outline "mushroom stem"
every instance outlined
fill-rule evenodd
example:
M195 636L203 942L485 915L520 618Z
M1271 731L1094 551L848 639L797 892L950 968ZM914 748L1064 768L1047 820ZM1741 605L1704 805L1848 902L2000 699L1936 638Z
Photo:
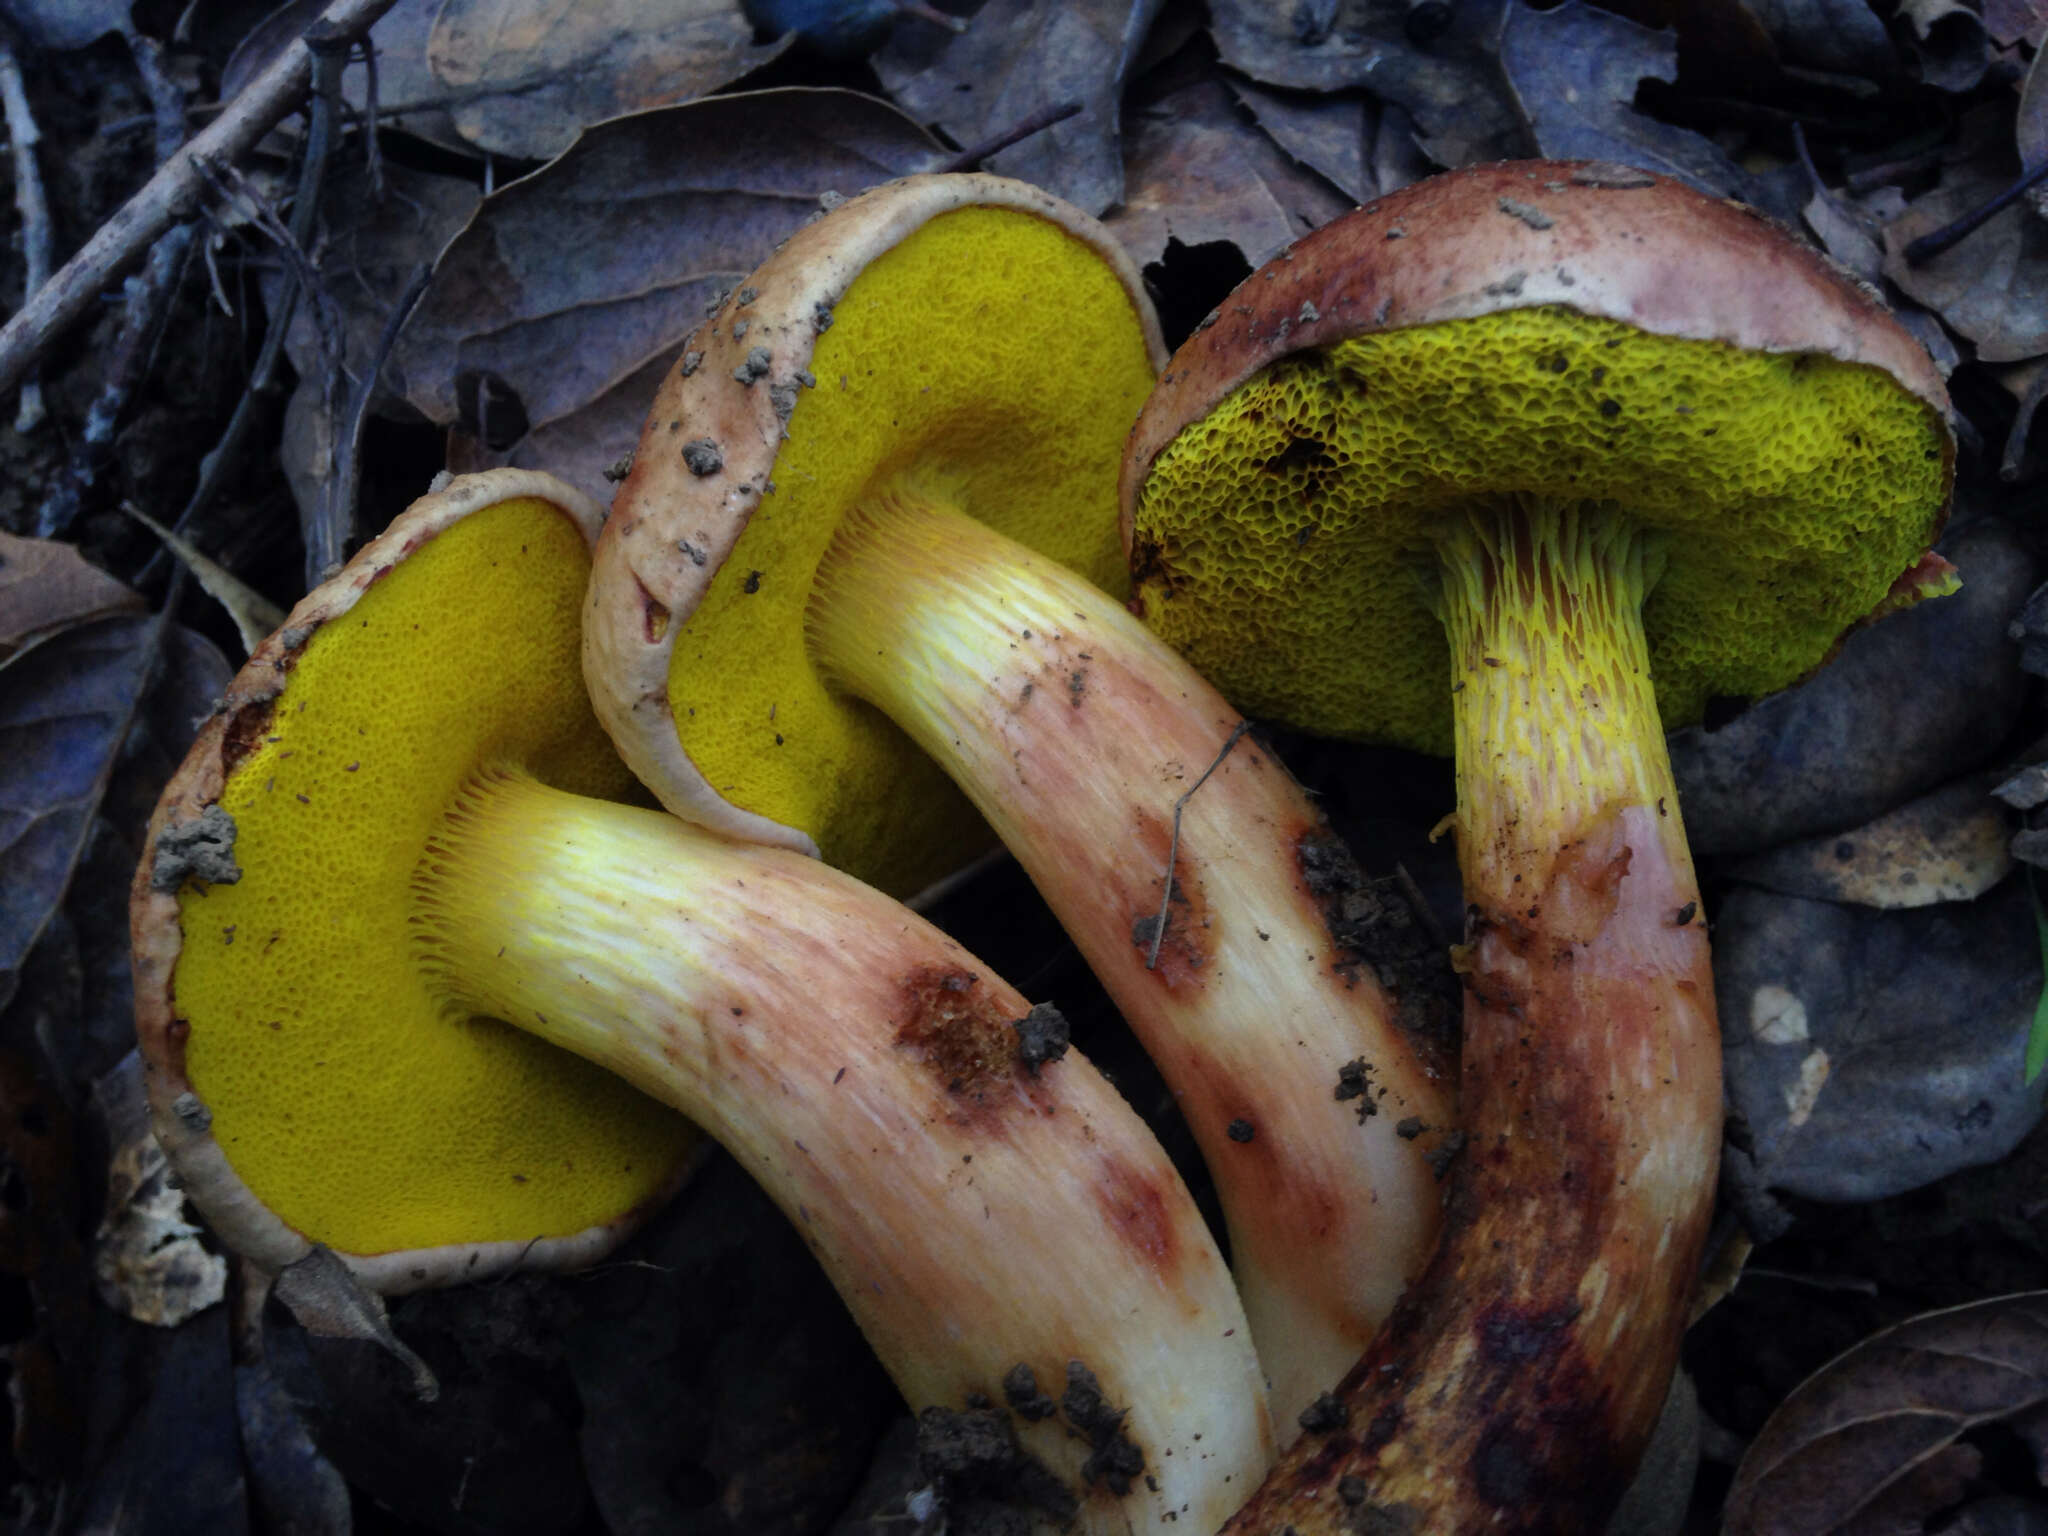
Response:
M415 874L417 954L455 1015L497 1017L595 1061L699 1122L757 1178L800 1229L912 1406L1011 1406L1021 1443L1058 1479L1046 1520L1117 1532L1219 1524L1270 1457L1268 1425L1230 1280L1172 1166L1128 1106L1079 1056L1029 1065L1018 1054L1025 1000L924 921L852 879L795 853L730 843L658 813L572 796L514 772L475 775L443 817ZM1097 1411L1035 1417L1022 1405L1091 1379L1122 1418Z
M1439 1193L1427 1157L1451 1125L1448 1085L1419 1016L1427 985L1411 987L1401 1013L1377 979L1405 938L1425 974L1428 958L1396 900L1387 932L1342 917L1364 886L1307 796L1260 744L1236 738L1241 718L1179 657L1088 581L954 509L940 486L896 481L847 516L818 570L806 620L811 656L834 684L877 706L944 766L1023 865L1162 1071L1213 1173L1231 1234L1236 1273L1280 1424L1287 1425L1353 1361L1427 1257L1439 1222ZM1347 1065L1364 1062L1371 1087L1343 1094Z
M1600 1530L1654 1424L1673 1369L1711 1207L1721 1117L1720 1066L1709 948L1650 681L1641 607L1655 562L1642 536L1614 511L1519 499L1454 523L1440 539L1441 615L1451 644L1458 757L1458 837L1469 911L1461 1100L1469 1141L1457 1169L1442 1248L1373 1348L1345 1380L1346 1430L1301 1442L1229 1528L1232 1532L1352 1531L1369 1504L1437 1533Z

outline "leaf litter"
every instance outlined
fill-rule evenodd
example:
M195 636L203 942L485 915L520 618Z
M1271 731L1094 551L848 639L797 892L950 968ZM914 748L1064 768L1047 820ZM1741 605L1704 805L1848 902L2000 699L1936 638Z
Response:
M218 224L185 284L217 295L205 324L241 327L253 351L290 269L309 278L288 332L295 392L263 419L282 458L175 529L251 592L298 590L291 528L269 532L287 482L309 527L364 459L359 528L373 531L437 468L513 463L558 470L602 501L656 384L707 305L822 204L1076 106L987 159L1106 214L1183 331L1241 274L1336 212L1438 169L1509 154L1578 155L1663 170L1796 223L1909 314L1954 377L1966 452L1992 458L1957 533L2022 525L2042 456L2025 445L2048 354L2040 193L1957 232L2048 155L2039 64L2048 15L2036 1L1699 0L1680 6L1469 0L1213 0L1205 13L1148 0L986 0L949 24L853 0L764 5L398 0L374 25L375 87L359 56L341 75L342 124L304 250L251 239L287 195L304 133L289 120L222 190ZM1710 897L1731 932L1723 983L1783 992L1751 1033L1768 1065L1736 1131L1727 1217L1766 1239L1756 1271L1700 1323L1701 1454L1730 1464L1794 1384L1820 1338L1885 1320L1816 1285L1807 1308L1756 1300L1778 1272L1853 1251L1891 1310L1972 1299L1937 1243L1854 1250L1814 1194L1828 1169L1861 1181L1837 1210L1900 1223L1881 1193L1992 1156L2034 1168L2039 954L1983 784L2019 764L2044 724L2002 634L2038 571L2022 538L1973 586L1981 637L1902 644L1904 671L1849 671L1702 735L1694 755ZM203 707L189 685L226 669L206 639L128 606L165 603L168 565L104 495L84 494L76 545L0 549L0 877L0 1047L40 1066L74 1103L114 1067L121 1039L120 891L150 800ZM112 1510L144 1464L183 1454L185 1510L242 1508L260 1466L307 1467L308 1522L332 1521L335 1471L254 1375L238 1461L235 1394L223 1387L177 1431L160 1417L69 1459L43 1453L78 1406L46 1387L57 1359L92 1391L110 1388L78 1362L98 1309L61 1321L51 1305L15 1346L21 1492ZM1738 1478L1730 1529L1824 1529L1816 1486L1896 1512L1991 1510L2013 1487L1963 1428L1926 1428L1916 1472L1895 1478L1882 1450L1836 1465L1816 1461L1795 1423L1796 1453ZM7 0L42 68L31 74L62 214L78 200L61 175L97 151L65 115L67 94L122 67L85 45L134 22L127 9ZM232 37L208 14L167 42L186 77L229 98L326 8L299 0ZM606 1518L672 1503L689 1450L664 1444L582 1464ZM174 1374L255 1370L211 1307L169 1333L133 1389L160 1403ZM1095 1054L1114 1054L1056 937L994 958L1015 974L1064 972L1059 1002ZM2040 1272L2048 1228L2040 1198L1999 1206L1996 1230ZM1927 1394L1908 1370L1856 1367L1873 1422ZM52 432L77 423L91 397L86 369L50 353ZM728 1455L690 1471L731 1504L773 1462ZM1794 789L1735 803L1716 763L1764 762ZM1315 747L1300 770L1336 805L1356 754ZM577 1381L593 1419L631 1420L625 1377ZM1830 969L1834 956L1914 958L1889 985ZM1713 1352L1769 1362L1771 1394L1715 1371ZM1716 1499L1683 1480L1654 1499L1667 1523ZM16 1169L65 1208L56 1165L20 1155ZM943 1518L927 1490L905 1489L888 1518ZM1909 709L1886 691L1898 676L1939 677ZM185 604L178 616L226 639L225 620ZM140 411L114 443L142 464ZM1423 796L1407 819L1424 832L1443 807ZM1753 841L1712 852L1717 819ZM2039 1413L2012 1408L2013 1433L2035 1435ZM2023 1355L2009 1321L1983 1335ZM436 1500L390 1495L431 1522ZM1719 1333L1767 1314L1768 1332Z

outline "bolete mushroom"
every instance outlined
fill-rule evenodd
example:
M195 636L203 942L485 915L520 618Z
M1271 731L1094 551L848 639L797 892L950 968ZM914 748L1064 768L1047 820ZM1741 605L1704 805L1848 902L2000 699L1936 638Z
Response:
M1695 719L1710 696L1775 690L1811 671L1864 615L1943 586L1943 562L1921 556L1944 517L1954 459L1941 378L1873 294L1755 213L1626 166L1533 162L1472 167L1406 188L1311 234L1243 284L1173 359L1133 433L1122 492L1139 611L1246 708L1325 731L1457 753L1457 840L1469 912L1461 1104L1467 1136L1439 1254L1342 1388L1349 1425L1300 1443L1231 1530L1312 1533L1378 1526L1436 1532L1598 1530L1665 1399L1712 1202L1721 1120L1720 1067L1707 936L1660 725Z
M723 1143L797 1223L912 1406L1015 1412L1015 1432L1064 1489L1049 1513L1113 1531L1219 1522L1271 1456L1258 1366L1227 1271L1186 1190L1140 1119L1084 1061L1017 1025L1045 1016L919 917L815 859L724 838L619 799L631 787L581 694L577 629L598 509L545 475L494 470L420 500L255 652L162 800L134 895L138 1014L157 1131L197 1203L233 1245L275 1267L324 1242L387 1289L469 1274L551 1245L563 1260L590 1254L586 1230L658 1195L673 1172L685 1114Z
M1023 865L1165 1075L1216 1179L1277 1419L1291 1420L1362 1346L1427 1255L1440 1205L1428 1157L1451 1118L1418 983L1400 1015L1380 981L1411 953L1422 976L1433 962L1396 898L1382 924L1362 919L1372 896L1313 805L1216 692L1126 613L1114 505L1116 464L1162 347L1136 271L1101 225L1033 187L991 176L925 176L873 189L799 232L716 310L662 386L598 550L586 621L586 675L597 711L628 761L671 811L711 827L811 851L876 882L909 891L948 865L912 859L940 826L968 839L978 810Z

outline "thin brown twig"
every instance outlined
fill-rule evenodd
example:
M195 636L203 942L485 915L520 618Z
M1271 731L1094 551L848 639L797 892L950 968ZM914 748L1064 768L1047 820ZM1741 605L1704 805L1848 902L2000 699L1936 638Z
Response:
M360 438L379 376L395 345L399 332L426 289L433 270L432 263L420 263L396 301L386 321L373 354L353 390L334 441L335 469L321 498L318 512L305 533L307 584L310 588L329 578L339 568L354 530L360 470Z
M203 163L231 164L250 149L303 97L311 77L312 54L302 41L292 42L209 126L171 158L0 331L0 393L15 387L56 338L91 306L103 289L187 214L204 188ZM335 0L320 20L335 33L359 38L396 0Z
M976 169L985 160L1027 138L1080 114L1084 109L1084 102L1074 99L1039 109L1001 133L966 148L930 167L934 173L950 173Z
M53 237L51 216L35 150L41 136L31 109L18 58L7 40L0 36L0 95L10 140L14 172L16 208L21 219L26 274L24 288L25 301L39 291L49 279L52 265ZM15 430L25 433L33 430L46 415L39 381L31 379L22 386Z
M1189 800L1221 765L1250 727L1250 721L1240 719L1234 726L1216 755L1193 784L1175 800L1173 807L1171 835L1160 909L1145 968L1154 971L1167 927L1174 886L1183 811Z

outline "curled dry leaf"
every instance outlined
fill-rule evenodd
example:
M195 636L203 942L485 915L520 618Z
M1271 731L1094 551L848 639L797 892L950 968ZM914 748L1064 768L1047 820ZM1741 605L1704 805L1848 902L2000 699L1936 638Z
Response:
M85 560L73 546L61 542L33 539L0 531L0 659L27 642L80 622L141 608L142 600L132 590Z
M606 467L632 447L663 367L720 293L744 277L827 200L927 166L938 152L937 143L894 107L860 93L833 89L788 89L713 98L617 119L590 130L562 157L486 199L441 256L431 284L399 337L393 369L410 403L431 420L494 444L489 462L528 462L524 430L501 436L487 430L475 403L483 385L534 433L551 426L584 437L577 463ZM609 486L552 457L545 464L601 500L609 500Z
M1637 112L1632 104L1642 80L1675 81L1679 70L1675 35L1653 30L1577 0L1568 0L1550 11L1512 8L1500 32L1500 70L1532 144L1545 157L1607 161L1671 175L1715 196L1733 196L1776 212L1774 190L1745 172L1706 137Z
M1188 247L1221 241L1237 246L1250 268L1263 264L1292 240L1346 211L1345 197L1312 172L1305 169L1239 114L1225 85L1214 79L1190 84L1134 113L1130 136L1127 201L1105 221L1141 266L1159 261L1170 238Z
M1795 1390L1764 1427L1739 1466L1726 1508L1726 1536L1834 1536L1837 1532L1920 1529L1926 1516L1956 1500L1976 1464L1976 1453L1960 1439L1970 1431L2002 1420L2026 1439L2038 1460L2045 1451L2043 1409L2048 1406L2048 1292L2029 1291L1925 1314L1877 1334L1832 1361Z
M776 56L786 44L758 46L736 0L549 0L442 0L428 37L426 58L434 76L454 94L448 109L460 134L484 150L529 159L547 159L567 149L581 129L621 114L684 102L722 87Z
M1378 190L1365 154L1374 130L1368 99L1357 91L1318 95L1280 91L1231 78L1231 92L1252 113L1261 128L1291 157L1322 176L1358 205L1371 200Z
M1909 23L1907 39L1915 54L1922 80L1944 91L1959 93L1969 91L1981 80L1990 61L1990 38L1975 0L1902 0L1897 13Z
M1884 229L1884 275L1919 303L1938 314L1949 327L1975 343L1980 362L2015 361L2048 352L2048 225L2021 201L2007 207L1954 246L1917 267L1907 264L1903 253L1910 243L1981 207L2008 185L2014 168L2002 160L1974 160L1948 168L1938 188L1917 199Z
M1993 888L2011 869L2009 816L1990 794L1995 774L1977 774L1946 785L1856 829L1793 842L1742 861L1729 872L1736 879L1788 894L1894 910L1976 898Z
M785 42L758 46L736 0L400 0L371 30L378 57L377 104L384 123L465 153L485 152L541 160L564 151L582 128L624 113L682 102L724 87L783 52ZM265 19L238 48L224 75L222 95L229 96L316 19L328 0L296 0ZM343 93L358 110L368 106L364 72L351 69Z
M182 1192L171 1178L168 1161L151 1133L140 1058L133 1052L94 1086L95 1098L109 1141L109 1163L105 1207L94 1241L94 1270L99 1297L110 1308L138 1322L172 1328L225 1297L228 1260L205 1247Z
M977 11L967 31L956 35L926 23L904 23L872 62L886 89L918 120L939 125L961 145L977 144L1007 131L1039 111L1079 100L1082 112L988 159L985 169L1033 182L1096 214L1125 199L1118 107L1129 68L1160 6L1160 0L991 0Z
M2025 1045L2042 984L2041 953L2026 884L2011 879L1976 900L1889 911L1736 886L1715 912L1715 978L1723 1031L1726 1096L1749 1127L1746 1156L1760 1185L1807 1199L1849 1203L1886 1198L2007 1155L2038 1121L2048 1079L2025 1082Z
M1421 141L1438 164L1452 166L1527 153L1510 101L1503 90L1493 48L1505 15L1515 9L1500 0L1472 0L1458 7L1455 24L1422 48L1410 41L1408 5L1392 0L1343 0L1339 3L1274 5L1267 0L1212 0L1211 31L1223 63L1267 85L1326 92L1358 87L1412 115Z

